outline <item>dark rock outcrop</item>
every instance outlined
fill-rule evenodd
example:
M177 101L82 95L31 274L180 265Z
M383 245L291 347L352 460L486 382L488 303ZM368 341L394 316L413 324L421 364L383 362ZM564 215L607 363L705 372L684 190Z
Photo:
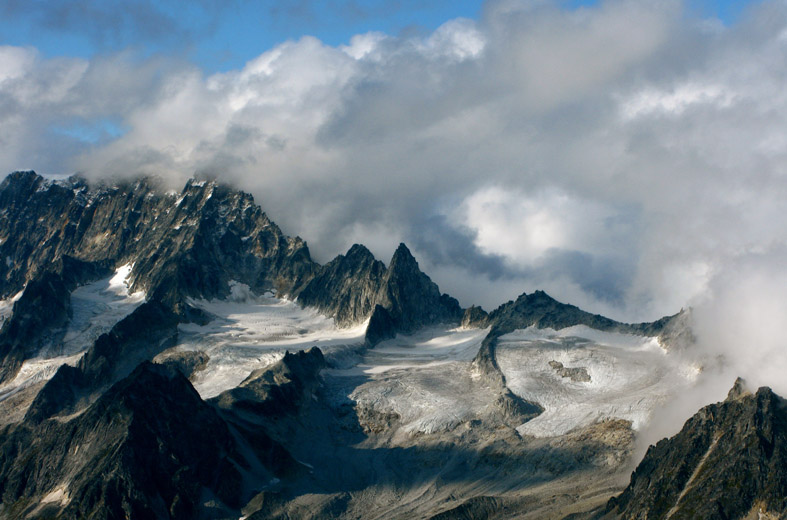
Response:
M584 325L597 330L640 334L644 332L643 327L618 322L600 315L588 313L573 305L562 303L554 299L543 291L538 290L530 294L524 293L515 300L502 305L489 314L488 320L496 334L500 335L532 326L539 328L551 328L557 330L576 325Z
M50 343L57 340L53 335L67 324L71 316L70 288L57 273L45 272L35 278L28 284L19 300L15 302L12 315L4 324L0 332L0 382L10 379L17 373L23 361L33 356Z
M187 380L179 372L146 362L108 390L83 413L69 420L49 421L39 424L23 423L0 436L0 493L6 517L20 518L28 515L64 518L155 518L194 518L207 512L206 496L213 496L211 507L237 511L249 497L244 495L243 475L255 467L239 449L238 440L216 410L203 401ZM279 450L279 467L269 467L257 477L263 479L286 470L288 460L285 451Z
M479 306L472 305L465 310L461 322L461 326L465 328L482 328L487 326L489 315L484 309Z
M173 344L177 336L178 317L167 307L157 301L150 301L143 304L128 316L116 324L108 333L101 335L80 360L76 367L63 365L40 391L27 411L26 421L39 422L55 415L74 412L78 404L86 405L99 391L130 373L139 363L150 359Z
M458 324L461 319L463 312L457 300L445 294L441 294L437 285L419 269L418 263L404 244L400 244L394 254L383 279L381 288L378 294L377 303L387 309L399 332L411 332L425 325L444 322Z
M361 322L372 314L386 270L384 263L377 260L365 246L354 244L345 255L341 255L322 267L298 295L298 300L301 305L317 308L322 312L335 318L336 322L342 326Z
M459 323L463 312L457 301L446 294L441 294L437 285L421 271L416 260L404 244L400 244L387 268L363 246L355 244L344 256L338 257L322 268L297 296L301 305L315 307L327 314L335 317L340 326L358 323L370 317L375 320L374 325L370 324L366 343L373 345L397 332L409 333L427 325L442 323ZM376 310L377 305L385 310L385 315Z
M311 278L316 266L311 260L307 245L300 239L287 237L262 211L250 195L212 181L189 181L179 195L166 193L154 180L145 179L108 186L91 186L76 176L63 181L48 181L33 172L13 172L0 185L0 256L6 260L0 263L0 296L6 297L20 291L26 282L66 257L91 264L115 267L127 262L135 262L131 278L134 290L145 289L150 296L168 303L178 303L183 296L220 297L229 294L228 280L244 282L256 291L273 290L288 295Z
M366 330L365 339L368 346L373 346L382 341L395 337L397 331L396 324L388 311L380 305L376 305Z
M295 413L309 399L320 382L319 371L325 367L325 360L320 349L314 347L307 351L300 351L294 354L287 352L283 358L273 366L254 371L237 387L226 391L210 401L221 409L232 411L247 411L269 419Z
M662 440L649 448L644 458L632 475L630 483L623 493L609 501L605 518L691 519L739 519L751 514L755 518L782 518L787 512L787 403L765 386L753 394L745 391L739 380L724 402L706 406L686 422L682 430L672 438Z

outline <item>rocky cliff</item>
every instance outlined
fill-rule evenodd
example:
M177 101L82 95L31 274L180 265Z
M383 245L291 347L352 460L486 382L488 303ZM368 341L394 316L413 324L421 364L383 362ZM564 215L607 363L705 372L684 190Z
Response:
M610 500L605 518L650 519L704 519L783 518L787 511L787 403L766 386L753 393L746 391L742 381L738 380L725 401L707 406L687 421L679 433L650 447L631 477L629 485L621 495Z

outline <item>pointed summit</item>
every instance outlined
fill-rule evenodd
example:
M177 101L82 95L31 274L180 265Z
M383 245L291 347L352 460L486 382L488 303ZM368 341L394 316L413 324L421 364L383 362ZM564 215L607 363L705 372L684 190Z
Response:
M447 295L441 295L438 286L425 274L420 270L417 262L404 243L401 243L394 254L385 276L377 301L388 310L397 330L404 332L411 332L425 325L443 322L460 322L462 315L462 310L457 301Z
M406 267L413 267L418 270L418 263L410 251L404 243L400 243L393 255L389 267L390 270Z
M756 518L758 510L761 518L784 518L787 508L787 407L782 399L765 386L753 393L743 391L743 381L739 378L729 393L732 398L705 407L687 421L679 433L650 447L631 477L630 484L622 494L609 500L605 518Z

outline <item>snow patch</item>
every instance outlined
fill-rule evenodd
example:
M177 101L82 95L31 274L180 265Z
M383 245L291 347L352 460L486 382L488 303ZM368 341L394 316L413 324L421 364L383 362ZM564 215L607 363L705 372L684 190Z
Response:
M365 353L362 360L354 367L342 370L327 370L326 375L338 377L365 377L366 381L354 388L349 396L359 408L370 409L383 416L393 415L397 416L405 432L410 434L421 433L429 434L449 430L468 420L479 417L492 410L497 395L493 390L484 386L473 376L471 363L490 329L468 329L431 327L409 335L398 335L393 339L382 342Z
M129 296L129 290L128 280L133 268L133 264L128 263L117 268L114 275L109 280L109 285L108 290L119 296Z
M68 491L68 484L63 484L49 493L41 499L41 504L45 504L56 503L62 506L67 505L70 501L70 497Z
M0 300L0 324L10 317L12 313L14 303L19 300L24 292L24 289L13 296L4 300Z

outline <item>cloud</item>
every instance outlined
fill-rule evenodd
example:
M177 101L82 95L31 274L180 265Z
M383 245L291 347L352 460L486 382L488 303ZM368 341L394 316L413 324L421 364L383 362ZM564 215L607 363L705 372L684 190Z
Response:
M735 270L739 259L787 242L781 216L786 189L787 139L784 135L787 6L763 2L739 24L725 28L692 18L679 1L606 0L597 6L566 10L552 2L488 1L479 20L453 19L429 34L358 34L346 45L330 46L310 36L276 45L235 70L210 75L182 60L118 53L90 59L43 59L34 49L0 48L0 169L31 168L56 174L78 170L96 176L148 173L164 175L177 184L195 173L215 175L250 191L286 232L305 237L318 260L325 261L361 241L386 261L400 240L411 244L424 270L465 305L480 303L489 309L523 292L541 288L563 300L627 321L651 320L697 301L718 277Z

